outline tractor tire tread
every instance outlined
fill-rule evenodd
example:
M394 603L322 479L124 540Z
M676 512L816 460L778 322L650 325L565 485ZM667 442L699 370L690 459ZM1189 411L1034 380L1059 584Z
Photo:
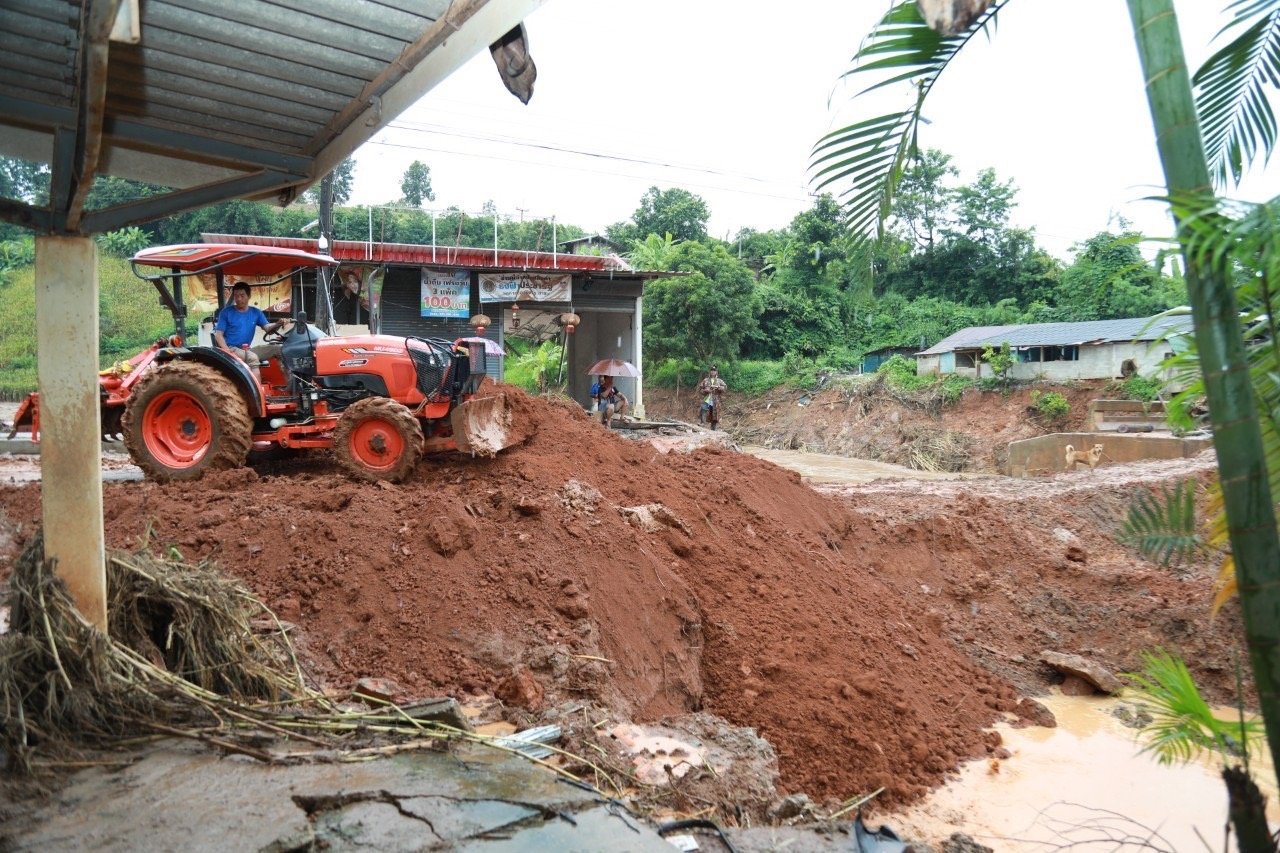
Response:
M231 469L244 466L251 448L253 423L245 399L232 381L213 367L199 362L178 360L170 362L149 372L139 383L131 395L122 419L124 442L132 460L140 467L148 478L161 482L198 479L207 471ZM160 393L172 390L182 390L207 401L214 426L214 445L199 462L187 469L174 469L162 464L151 455L145 444L141 420L148 401Z
M340 467L350 475L362 480L399 482L406 478L416 467L424 452L425 440L417 419L407 407L392 399L384 397L370 397L355 402L344 411L333 434L333 452ZM372 418L377 418L393 425L404 440L406 449L393 467L383 470L368 468L350 450L350 435L361 423Z

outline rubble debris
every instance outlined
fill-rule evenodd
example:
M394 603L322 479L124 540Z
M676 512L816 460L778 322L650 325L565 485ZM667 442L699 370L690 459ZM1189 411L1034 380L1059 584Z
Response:
M649 533L656 533L667 527L677 528L688 536L693 535L689 527L674 514L671 510L661 503L654 503L631 507L618 507L618 510L631 525Z
M392 703L405 694L403 688L393 680L382 678L366 677L358 680L352 691L354 697L358 699L367 698L379 703Z
M1023 728L1031 725L1050 728L1057 728L1057 719L1052 711L1036 700L1024 697L1018 701L1014 711L1018 719L1013 725L1017 728Z
M1040 659L1049 666L1069 677L1073 677L1086 682L1098 691L1109 694L1119 693L1123 688L1122 682L1114 675L1102 667L1078 655L1069 654L1046 650L1040 654ZM1067 695L1084 695L1079 692Z
M515 750L531 758L546 758L554 754L553 750L547 748L542 744L550 744L559 741L562 736L563 731L560 726L552 725L546 725L515 732L510 735L495 739L494 743L499 746Z

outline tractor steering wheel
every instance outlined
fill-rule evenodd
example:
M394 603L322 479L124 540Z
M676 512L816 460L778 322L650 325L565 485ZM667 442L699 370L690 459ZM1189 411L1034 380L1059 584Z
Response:
M263 339L264 343L269 344L283 344L289 332L293 330L293 321L286 321L290 323L289 330L282 330L278 328L277 330L264 334Z

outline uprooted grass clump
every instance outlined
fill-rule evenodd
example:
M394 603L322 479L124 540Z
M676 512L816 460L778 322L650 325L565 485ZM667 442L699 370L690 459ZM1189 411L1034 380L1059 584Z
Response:
M107 562L109 637L89 625L78 613L65 587L43 555L42 536L36 535L18 560L9 580L10 630L0 638L0 744L15 770L29 771L35 749L57 756L122 738L206 725L219 719L215 707L221 703L275 702L306 692L299 673L286 668L292 657L283 630L261 631L254 621L273 621L268 610L243 586L219 574L211 564L159 558L146 552L111 554Z
M87 623L76 609L66 587L43 555L43 537L37 532L17 562L9 578L10 628L0 636L0 759L9 772L27 774L44 767L73 766L80 755L142 736L163 735L190 738L265 762L356 761L463 740L514 753L580 783L576 776L535 756L523 748L437 719L430 708L418 709L355 693L341 706L307 685L282 625L252 593L209 562L187 563L174 551L165 557L150 554L146 541L138 553L113 552L107 559L108 636Z

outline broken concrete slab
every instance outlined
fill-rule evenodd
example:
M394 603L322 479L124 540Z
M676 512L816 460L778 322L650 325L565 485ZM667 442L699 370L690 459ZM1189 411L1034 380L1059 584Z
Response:
M475 744L453 744L446 750L422 750L370 761L268 765L238 756L224 757L191 742L165 741L121 757L122 764L79 770L51 798L3 802L0 847L6 850L92 849L108 851L238 849L417 850L433 847L444 849L598 849L671 850L653 828L630 815L619 805L517 757Z
M1109 694L1119 693L1123 688L1123 683L1114 675L1104 668L1078 655L1069 654L1047 650L1041 653L1040 658L1046 664L1067 676L1074 676L1088 682L1102 692Z

